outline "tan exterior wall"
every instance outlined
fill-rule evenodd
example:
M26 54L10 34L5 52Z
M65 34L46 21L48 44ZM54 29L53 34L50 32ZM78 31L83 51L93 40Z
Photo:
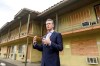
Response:
M7 48L8 47L5 46L1 47L1 56L0 57L6 58L7 56L6 57L7 53Z
M10 39L9 38L10 42L12 40L14 40L19 38L19 28L17 26L17 28L9 32L9 37Z
M67 32L71 30L75 30L81 28L82 28L82 23L85 22L97 22L95 13L94 9L94 5L96 4L92 4L88 5L79 9L63 14L65 15L59 16L59 22L58 31L61 32L66 32L67 30ZM99 1L99 3L100 3L100 2Z
M1 41L2 43L7 42L8 36L8 34L3 35L1 37Z
M99 47L100 41L100 34L98 33L96 34L84 35L72 37L63 37L64 47L64 49L60 54L61 65L64 66L81 66L79 65L84 66L90 66L87 62L87 60L86 62L87 57L98 57L99 61L100 59L99 60L100 56L99 58L100 54L100 50L99 52L100 46ZM72 53L72 48L71 41L76 40L78 40L79 41L83 39L87 39L88 38L94 39L95 37L96 41L96 43L97 49L96 47L98 55L92 55L94 54L89 55L81 55L75 54L77 55L73 54ZM87 52L88 52L88 54L91 52L88 50L84 51L86 52L82 52L83 54ZM96 65L93 66L99 66L100 64ZM81 47L79 46L75 47L77 48ZM92 52L94 52L92 48L91 51ZM80 50L76 51L74 52L79 52ZM84 48L86 47L82 45L83 47ZM86 46L88 46L87 44ZM92 35L92 36L91 37L91 35ZM74 50L75 50L75 49L74 48ZM95 49L94 48L94 50L95 50ZM80 53L81 53L81 52L80 51ZM84 49L83 49L83 50L84 50Z
M86 57L98 57L99 61L100 59L100 33L98 32L99 33L90 34L78 35L76 36L66 37L66 34L63 38L64 49L61 53L60 51L60 56L61 66L100 66L100 61L99 64L95 65L91 65L87 63L86 59L88 58ZM94 9L94 5L98 4L99 3L100 5L100 0L99 2L91 4L79 9L72 11L74 12L65 13L64 15L60 16L59 17L59 24L58 28L59 32L66 32L70 31L69 32L73 30L74 29L77 30L78 28L82 28L82 25L81 24L86 21L91 22L95 21L96 22L97 22L95 13ZM87 39L89 38L92 39L90 40L95 39L96 43L97 44L93 47L96 47L90 50L86 50L86 52L84 50L83 55L76 54L73 54L72 51L72 47L71 42L74 40L76 40L80 42L80 40ZM77 52L80 53L79 51L81 50L76 51L76 49L73 49L77 54ZM91 54L90 56L89 52L90 54L90 51L94 53L98 53L96 54ZM84 55L86 53L87 51L89 55ZM85 46L87 45L83 46L83 49ZM78 46L75 48L79 48ZM75 28L76 26L76 29Z
M25 61L26 53L26 47L27 41L26 43L26 38L24 39L20 39L23 41L18 40L18 41L15 40L19 39L19 26L17 27L14 29L10 31L8 31L10 32L6 34L2 36L1 35L2 41L0 41L4 43L5 41L7 45L4 45L4 47L2 46L0 46L1 48L1 52L0 53L1 53L0 57L4 58L4 54L7 53L7 46L11 46L9 49L10 49L9 53L10 51L9 56L5 57L8 58L8 57L14 60ZM32 41L32 39L29 39L28 51L27 55L28 53L27 58L28 62L33 62L40 61L40 59L41 53L34 50L31 43ZM33 35L31 36L35 35L40 36L41 34L41 24L36 21L30 21L29 30L29 34ZM26 34L27 30L27 23L26 23L22 25L21 26L20 38L25 37L27 33ZM23 46L24 44L24 47L22 47L22 53L19 53L19 46ZM7 40L9 41L7 42L14 41L10 43L12 44L9 43L8 45L6 40ZM14 45L14 50L13 48L14 52L12 52L12 45L13 47ZM37 54L35 57L35 58L34 60L34 55Z
M31 62L37 62L41 61L41 59L42 53L39 51L35 49L34 50L32 45L31 48L32 46L31 53Z
M76 55L72 53L72 47L71 42L74 40L81 41L79 40L86 39L90 38L96 40L96 47L97 45L96 49L97 55L92 55L94 56L98 56L96 57L100 58L99 55L100 57L100 33L96 33L94 34L89 35L87 34L78 36L70 37L63 37L64 49L61 53L60 51L60 57L61 65L64 66L89 66L91 65L87 64L86 59L88 56L89 55L82 55L76 54ZM94 5L98 3L100 3L100 0L99 2L85 6L84 7L73 11L60 16L59 15L59 20L58 31L61 32L67 32L73 30L71 29L75 29L75 30L82 27L82 25L81 24L86 21L91 22L95 21L96 22L97 22L94 10ZM17 48L14 49L16 49L15 53L10 53L10 55L13 54L13 55L16 54L16 60L23 61L25 61L26 48L26 42L24 41L20 42L17 43L15 42L11 44L10 45L10 46L14 46L13 45L17 47ZM28 61L35 62L41 61L41 52L40 52L35 49L33 49L32 43L31 45L32 40L30 40L30 43L28 47ZM29 34L41 36L41 25L39 21L39 23L36 21L31 21L29 29ZM11 31L10 34L11 34L9 39L11 40L15 39L15 41L17 36L18 38L19 32L19 27L17 27L17 28ZM27 23L25 23L25 24L21 26L21 33L20 35L21 37L26 36L27 28ZM4 54L8 53L7 52L7 46L9 45L4 45L6 46L2 46L1 49L1 57L4 57ZM19 53L18 51L18 46L21 45L25 45L25 47L21 50L23 50L23 53ZM2 40L2 42L6 41L7 39L8 33L5 35L1 36ZM93 66L100 66L100 64L96 65ZM24 58L22 58L23 56L24 54ZM46 26L42 27L45 28L45 27ZM88 49L87 52L89 52ZM76 49L75 51L77 52ZM78 46L77 48L79 48ZM92 49L91 51L93 51ZM44 31L45 33L45 30ZM11 56L10 57L11 59Z
M33 21L32 27L33 26L32 28L33 34L34 35L40 36L41 34L41 23L37 21Z

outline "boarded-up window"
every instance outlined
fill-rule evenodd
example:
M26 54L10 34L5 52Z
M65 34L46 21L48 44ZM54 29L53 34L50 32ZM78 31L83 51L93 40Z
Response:
M22 45L19 45L18 50L19 53L22 53Z
M30 23L29 26L29 34L32 34L32 23Z
M78 24L85 22L85 21L90 22L91 19L92 21L92 8L90 7L86 7L88 8L83 8L69 13L64 14L64 15L59 18L59 22L60 26L64 27L62 26L67 26L70 25L68 26Z
M46 24L43 24L43 29L42 27L43 31L44 32L42 32L44 36L47 32L46 29Z
M95 8L98 21L99 23L100 21L100 5L97 5Z
M97 46L96 41L95 39L83 39L85 40L81 39L83 40L78 40L76 41L72 40L71 43L71 49L72 55L82 55L85 56L83 55L90 56L97 56L98 54L98 50Z
M1 51L1 46L0 48L0 53Z

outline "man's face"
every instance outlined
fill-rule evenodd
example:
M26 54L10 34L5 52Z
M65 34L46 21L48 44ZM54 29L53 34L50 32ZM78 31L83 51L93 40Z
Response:
M54 25L52 21L46 21L46 29L48 30L52 30L54 27Z

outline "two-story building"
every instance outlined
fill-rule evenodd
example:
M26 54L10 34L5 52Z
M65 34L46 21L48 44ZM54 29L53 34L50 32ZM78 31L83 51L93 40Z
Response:
M52 18L55 22L55 29L56 31L61 33L63 37L63 44L64 48L62 52L60 52L60 56L61 66L80 66L78 65L84 66L88 66L92 65L95 66L99 66L100 64L100 25L100 1L98 0L64 0L52 6L40 13L29 9L25 8L21 10L17 13L12 21L5 24L0 30L0 57L6 58L10 58L16 60L23 61L27 58L28 61L30 62L34 62L41 61L41 52L37 51L38 50L33 49L32 44L32 38L36 35L41 38L46 32L45 24L45 20L48 18Z

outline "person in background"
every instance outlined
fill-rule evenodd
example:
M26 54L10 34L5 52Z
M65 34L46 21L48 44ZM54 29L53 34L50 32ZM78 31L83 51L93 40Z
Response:
M62 37L61 33L56 32L54 29L54 21L52 19L48 19L47 18L46 23L47 34L43 36L42 40L42 44L37 44L37 36L34 36L33 41L33 48L38 50L41 51L42 51L42 57L41 62L41 66L60 66L60 60L59 55L59 51L62 51L63 49L63 44Z

